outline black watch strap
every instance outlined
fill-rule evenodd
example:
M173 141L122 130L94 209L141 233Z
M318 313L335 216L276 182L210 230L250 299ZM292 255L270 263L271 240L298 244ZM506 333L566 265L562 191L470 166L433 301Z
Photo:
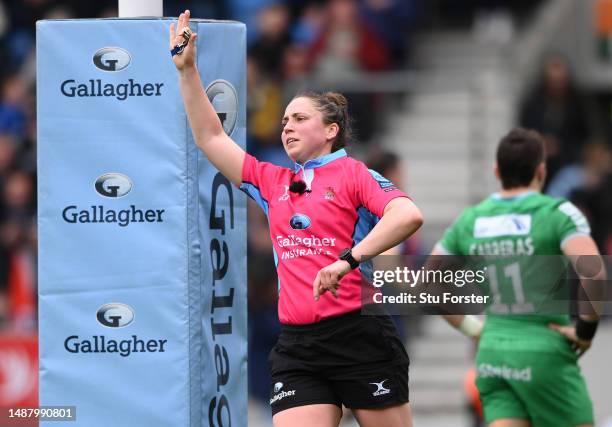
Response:
M347 261L352 269L354 269L358 268L360 263L352 256L352 252L351 248L347 248L340 253L339 258L341 260Z

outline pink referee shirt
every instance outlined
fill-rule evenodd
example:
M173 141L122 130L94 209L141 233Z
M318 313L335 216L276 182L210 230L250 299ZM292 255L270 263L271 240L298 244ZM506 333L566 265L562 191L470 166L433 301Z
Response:
M341 251L360 242L381 217L388 202L396 197L408 197L388 180L358 161L347 156L345 149L308 161L304 165L294 164L294 170L259 161L247 154L243 165L241 190L257 202L267 215L279 282L279 296L278 311L280 322L284 324L305 324L317 322L326 318L343 314L361 308L361 270L367 277L371 275L371 263L362 263L359 269L351 271L341 281L337 299L327 291L317 302L313 298L313 282L320 269L336 261ZM310 191L303 194L290 193L289 188L290 182L303 180Z

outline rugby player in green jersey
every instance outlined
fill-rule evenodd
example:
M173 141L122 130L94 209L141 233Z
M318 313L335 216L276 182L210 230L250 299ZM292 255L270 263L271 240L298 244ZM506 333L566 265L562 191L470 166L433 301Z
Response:
M575 326L571 324L569 314L562 313L544 314L536 308L542 297L538 275L544 273L539 255L565 255L574 265L579 256L590 255L596 262L600 261L599 252L592 238L587 220L573 204L563 199L551 198L540 193L546 174L542 137L536 132L523 129L514 129L500 141L497 151L495 174L501 182L502 190L474 206L467 208L449 228L433 250L432 255L481 255L508 260L488 268L489 283L493 301L487 308L487 316L484 327L479 319L470 315L445 315L446 320L465 334L480 341L476 359L478 374L476 382L483 402L485 418L490 427L569 427L594 425L592 404L576 359L590 347L599 318L596 311L580 315ZM602 263L598 272L591 275L590 287L606 277Z

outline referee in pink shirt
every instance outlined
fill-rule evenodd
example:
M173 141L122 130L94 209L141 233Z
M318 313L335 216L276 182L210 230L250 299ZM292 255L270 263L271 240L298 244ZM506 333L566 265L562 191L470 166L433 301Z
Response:
M422 225L422 214L410 199L389 181L360 162L348 157L344 148L351 134L346 99L342 94L305 92L298 95L287 105L282 122L282 143L288 155L295 163L293 170L259 161L245 152L227 136L203 88L195 62L195 34L189 34L189 10L180 15L176 32L174 24L170 25L170 45L173 61L179 72L180 89L196 144L221 173L259 204L268 217L279 280L278 312L283 331L268 358L271 374L270 397L274 425L278 427L337 427L342 415L342 405L350 408L361 426L408 427L412 425L408 394L408 356L389 316L364 316L360 315L362 276L371 274L370 259L405 240Z

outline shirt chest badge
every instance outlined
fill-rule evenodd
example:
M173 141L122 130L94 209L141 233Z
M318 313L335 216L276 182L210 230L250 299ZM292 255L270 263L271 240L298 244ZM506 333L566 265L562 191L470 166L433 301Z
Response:
M323 196L325 200L334 200L335 198L335 192L333 187L329 186L325 188L323 195Z
M295 213L291 218L289 222L291 228L297 230L303 230L309 228L311 224L311 220L307 215L299 213Z

